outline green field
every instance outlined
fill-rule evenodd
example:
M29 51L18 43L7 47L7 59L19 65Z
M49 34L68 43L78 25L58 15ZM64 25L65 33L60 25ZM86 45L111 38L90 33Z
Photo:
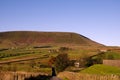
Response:
M5 64L0 64L0 69L3 71L20 71L35 72L41 72L50 73L51 67L49 64L49 61L51 57L55 57L56 56L60 53L59 49L63 46L53 46L46 48L43 47L45 46L38 48L34 48L34 46L32 47L23 47L12 49L11 49L0 51L0 63L2 62ZM62 53L69 53L68 54L69 58L72 59L77 59L79 60L81 58L87 57L94 54L97 54L97 50L95 49L88 49L84 48L84 49L78 46L74 46L70 47L66 47L69 49L65 51L62 51ZM16 61L13 61L14 60Z
M120 68L116 67L110 66L99 64L95 65L94 65L85 69L80 72L81 73L95 74L106 75L107 74L111 74L120 75Z

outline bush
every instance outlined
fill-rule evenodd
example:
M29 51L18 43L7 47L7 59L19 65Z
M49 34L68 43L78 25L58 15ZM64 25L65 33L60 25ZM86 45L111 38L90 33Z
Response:
M98 56L95 57L86 59L88 60L85 61L87 61L86 65L87 67L91 66L95 64L102 64L102 60L104 59Z
M59 51L63 52L64 51L68 51L70 49L66 47L60 47Z
M69 59L67 54L59 54L56 58L55 63L55 67L57 71L58 72L62 72L60 71L66 70L64 69L68 67Z

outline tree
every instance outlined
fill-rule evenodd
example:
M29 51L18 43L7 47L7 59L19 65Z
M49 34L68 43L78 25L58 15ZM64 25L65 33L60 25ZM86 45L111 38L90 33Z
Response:
M57 72L61 72L62 71L66 69L64 68L67 68L69 64L69 59L67 54L65 53L61 53L63 54L59 54L56 58L55 63L55 67L57 71Z
M51 66L53 66L56 60L56 58L55 57L51 57L49 60L48 64Z
M70 49L66 47L60 47L59 51L61 52L68 51Z

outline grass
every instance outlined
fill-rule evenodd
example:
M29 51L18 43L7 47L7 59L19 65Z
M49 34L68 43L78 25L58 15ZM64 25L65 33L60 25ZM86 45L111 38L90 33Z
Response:
M66 79L69 80L120 80L120 76L118 75L100 75L92 74L78 73L72 72L68 72L64 71L66 72L62 72L57 76L64 80Z
M49 74L51 69L47 62L45 63L43 63L43 59L38 59L34 60L25 61L10 63L1 65L0 68L1 71L20 71L33 72L39 72L48 73ZM43 67L39 66L41 65L45 66ZM47 59L46 58L46 60L47 60Z
M95 74L102 74L100 75L113 74L120 75L120 68L116 67L110 66L99 64L95 65L92 65L94 66L88 67L88 68L81 71L81 73Z
M120 58L120 52L114 51L106 51L108 52L101 53L97 55L92 57L91 59L96 60L94 59L98 60L96 59L101 59L104 60L102 59L109 60L119 60Z
M109 58L116 59L120 59L120 53L111 51L109 51L104 54L104 58Z
M1 58L0 59L1 63L3 61L11 61L17 59L15 60L23 59L36 58L37 56L37 59L22 61L15 62L3 64L1 64L0 69L2 71L19 71L34 72L41 72L49 74L51 74L51 69L49 64L48 63L48 62L51 57L52 56L56 56L59 54L57 53L49 53L50 48L51 49L55 49L56 50L60 47L58 47L54 46L56 47L46 48L30 48L26 47L14 49L10 49L5 51L0 51L1 56L2 55L6 55L5 57ZM12 56L10 55L11 53L12 55ZM21 55L18 55L19 54ZM11 56L8 56L9 55ZM44 67L41 67L42 66Z
M69 50L68 53L70 59L77 59L89 57L89 56L97 54L97 51L93 50L95 51L91 50L87 49L89 50L86 49L81 49L80 48L73 50Z
M43 56L48 54L48 49L34 49L32 48L31 50L21 49L13 49L5 51L1 51L0 53L0 57L4 56L2 57L4 58L0 58L0 61L8 60L15 59L23 58L32 57L41 57L39 58L45 57Z
M0 51L1 56L2 54L6 55L10 55L11 56L3 57L5 58L0 58L0 61L4 61L18 59L25 59L31 57L29 58L38 57L38 59L25 61L16 62L8 64L2 65L1 70L5 71L8 70L13 70L12 68L13 66L13 68L16 67L16 70L19 71L28 71L32 72L30 71L37 72L41 71L44 72L48 72L49 74L50 70L50 65L49 67L48 62L51 57L51 56L55 56L54 57L58 55L60 53L58 52L51 52L50 54L49 50L54 50L58 51L60 48L61 47L65 46L66 48L66 45L58 46L59 45L55 45L49 48L33 48L34 46L19 47L14 49L10 49L5 51ZM86 57L96 54L97 54L97 50L94 46L94 49L92 46L92 48L88 46L86 46L82 47L77 45L71 46L70 47L67 45L68 48L71 48L67 51L65 52L68 53L69 58L72 59L76 59L80 60L78 59ZM30 67L33 65L31 64L34 64L34 67ZM46 67L40 67L40 65L44 66ZM10 54L15 54L15 56L12 55L12 56ZM20 54L21 55L16 55L16 54ZM32 63L33 61L34 63Z

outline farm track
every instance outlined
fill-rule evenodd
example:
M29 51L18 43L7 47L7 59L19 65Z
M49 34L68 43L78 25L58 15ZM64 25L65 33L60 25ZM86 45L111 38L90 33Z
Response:
M29 57L29 58L17 59L11 60L7 61L9 60L4 61L0 61L0 64L6 64L16 62L26 61L30 60L39 59L41 57Z

